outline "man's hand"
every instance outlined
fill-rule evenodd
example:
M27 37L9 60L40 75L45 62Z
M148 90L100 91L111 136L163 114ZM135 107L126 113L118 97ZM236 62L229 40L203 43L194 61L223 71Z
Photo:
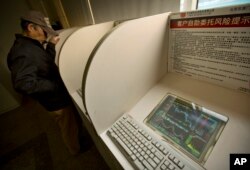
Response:
M50 43L57 44L59 42L60 38L59 36L54 36L50 38L49 41Z

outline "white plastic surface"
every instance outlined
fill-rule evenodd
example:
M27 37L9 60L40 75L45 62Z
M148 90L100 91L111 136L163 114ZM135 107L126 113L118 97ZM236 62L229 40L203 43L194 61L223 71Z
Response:
M74 28L64 29L59 31L59 34L60 40L56 45L55 50L56 48L56 54L55 61L58 66L59 64L59 55L64 43L69 36L75 31L80 28L76 27L72 27Z
M90 64L83 80L84 90L84 100L86 109L98 134L102 133L105 130L121 115L131 109L146 93L166 72L167 66L167 58L164 52L168 13L129 21L118 26L99 46L94 53Z
M66 40L62 46L59 55L59 68L61 76L64 82L66 87L70 94L74 92L78 89L81 88L82 82L82 78L86 63L92 51L95 47L98 42L108 31L112 29L113 25L113 22L108 22L106 23L98 24L80 28L73 32Z

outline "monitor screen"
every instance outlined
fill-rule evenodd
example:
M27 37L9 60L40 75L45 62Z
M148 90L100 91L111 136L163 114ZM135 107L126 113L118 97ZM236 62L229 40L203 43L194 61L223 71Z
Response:
M171 94L168 94L154 109L144 121L147 125L176 147L182 151L193 159L200 163L204 163L205 159L208 155L218 139L220 134L228 119L224 116L181 98Z

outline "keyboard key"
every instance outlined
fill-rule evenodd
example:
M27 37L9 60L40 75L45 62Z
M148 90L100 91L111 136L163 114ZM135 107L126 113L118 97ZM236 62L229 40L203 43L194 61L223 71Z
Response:
M165 148L161 145L160 144L159 150L163 151L164 149Z
M145 160L142 161L144 162L142 162L145 167L149 170L153 170L153 169L149 163Z
M141 162L145 159L141 156L140 155L138 159L139 159Z
M150 149L154 148L150 145L148 145L148 149L152 150Z
M170 160L173 160L175 158L174 155L170 154L168 155L170 156L168 156Z
M153 159L156 164L159 164L160 162L160 160L156 157L153 158Z
M179 161L176 157L173 159L173 161L177 166L179 162Z
M135 150L134 148L133 153L136 154L137 152L136 148Z
M154 158L154 154L152 152L149 156L152 158Z
M142 150L146 152L148 149L145 147L141 148L144 149Z
M151 138L153 137L149 136L146 138L150 141L153 139Z
M184 164L181 162L179 162L178 165L179 168L182 169L184 168Z
M142 170L140 169L144 169L144 167L140 161L139 160L135 160L134 163L134 165L137 167L135 168Z
M167 160L163 163L167 166L171 165L169 164L171 163Z
M160 168L162 169L160 170L166 170L167 168L163 163Z
M142 152L142 149L140 148L138 148L138 152Z
M160 160L162 160L164 158L158 151L154 153L156 157Z
M176 168L171 164L168 166L168 169L173 170Z
M165 149L161 152L165 155L169 154L167 153L169 152Z
M157 164L150 158L147 159L147 160L150 165L154 168L156 168Z
M133 161L136 160L136 156L135 155L131 155L131 158Z
M150 157L148 155L144 155L145 160L146 159Z
M157 142L153 140L153 141L151 142L154 146Z

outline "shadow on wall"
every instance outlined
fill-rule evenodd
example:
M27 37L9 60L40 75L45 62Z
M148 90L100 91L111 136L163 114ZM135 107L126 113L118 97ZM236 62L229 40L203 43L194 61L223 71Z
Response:
M5 21L5 23L1 25L0 32L1 39L0 40L0 92L1 96L0 105L0 114L4 113L17 107L20 106L21 99L20 95L17 94L12 87L10 73L7 66L7 60L6 62L8 52L12 45L15 37L14 34L16 33L20 33L21 30L19 24L19 18L23 13L29 9L25 1L24 1L9 0L4 3L1 3L0 10L0 19Z

